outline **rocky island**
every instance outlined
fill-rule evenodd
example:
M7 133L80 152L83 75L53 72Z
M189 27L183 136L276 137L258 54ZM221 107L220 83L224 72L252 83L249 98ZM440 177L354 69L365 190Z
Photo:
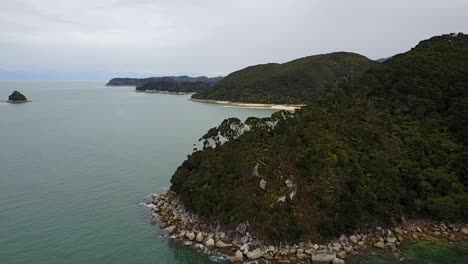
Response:
M347 78L332 85L325 85L319 97L312 103L293 113L284 111L278 112L267 118L249 118L244 122L236 118L228 118L201 137L200 144L177 169L172 177L170 192L152 196L149 202L154 211L151 221L158 224L177 241L200 251L215 250L230 257L231 262L256 261L263 263L323 263L344 264L347 256L364 253L371 249L384 249L397 259L401 258L400 245L423 240L431 240L462 244L468 242L468 140L468 35L460 33L438 36L420 42L416 47L405 53L399 54L382 63L377 63L352 78ZM292 70L288 75L293 79L297 77Z
M6 102L13 103L24 103L29 102L27 98L21 93L15 90L8 98L8 101Z

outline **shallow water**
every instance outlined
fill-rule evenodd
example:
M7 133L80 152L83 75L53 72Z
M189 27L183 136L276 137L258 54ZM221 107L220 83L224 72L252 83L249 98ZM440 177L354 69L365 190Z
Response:
M0 264L24 263L33 264L94 263L212 263L208 258L185 249L176 249L165 239L160 237L159 229L148 223L150 209L139 205L147 195L168 186L171 175L187 155L202 134L228 117L269 116L273 111L223 107L219 105L190 102L187 96L135 93L131 87L105 87L102 82L0 82L0 98L7 98L15 88L33 102L24 104L0 103Z

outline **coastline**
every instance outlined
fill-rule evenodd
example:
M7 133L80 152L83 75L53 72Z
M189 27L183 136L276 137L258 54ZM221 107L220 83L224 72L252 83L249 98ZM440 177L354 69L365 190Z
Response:
M146 90L140 91L142 90L136 90L135 88L135 92L140 93L149 93L162 94L179 95L185 95L192 94L194 93L182 92L173 92L161 90Z
M285 110L289 111L293 111L301 108L307 105L303 104L270 104L248 103L236 102L226 101L210 100L202 99L198 99L190 98L189 100L196 102L206 103L219 104L223 105L226 107L238 107L245 108L264 109Z
M344 264L347 256L352 255L369 254L373 249L384 250L398 260L403 261L400 250L401 244L416 243L420 241L440 241L450 243L463 243L468 241L468 224L452 224L423 220L410 220L388 228L377 227L359 230L348 236L343 234L338 238L325 241L306 241L298 243L290 243L285 242L275 245L268 244L258 239L249 232L248 224L240 224L234 229L229 229L216 222L206 220L187 211L179 200L176 193L169 191L159 195L151 195L151 201L147 204L154 212L151 218L151 223L157 225L174 240L176 244L189 246L194 250L207 254L212 251L222 254L233 263L242 263L246 261L259 261L256 263L323 263Z

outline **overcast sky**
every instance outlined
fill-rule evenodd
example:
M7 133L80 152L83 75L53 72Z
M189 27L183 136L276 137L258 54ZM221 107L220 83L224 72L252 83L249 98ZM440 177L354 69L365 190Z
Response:
M0 73L0 77L13 76L15 72L23 72L27 75L35 72L64 73L74 73L78 78L109 77L116 74L140 76L150 76L177 74L200 75L224 75L250 65L271 62L283 62L304 56L337 51L353 51L375 59L407 51L421 40L439 34L454 32L468 32L468 0L227 0L42 0L0 0Z

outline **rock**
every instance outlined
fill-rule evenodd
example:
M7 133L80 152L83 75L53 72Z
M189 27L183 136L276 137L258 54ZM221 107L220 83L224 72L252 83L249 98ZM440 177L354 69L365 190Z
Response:
M345 259L347 255L345 251L340 251L337 253L337 257L341 259Z
M267 189L266 188L266 186L267 182L263 179L261 179L259 187L263 190Z
M174 231L176 227L177 226L172 225L172 226L167 227L165 230L170 234L172 234Z
M247 254L249 251L249 246L246 242L246 244L243 244L240 248L241 251L245 254Z
M396 237L392 236L388 236L386 239L388 243L395 243L397 241Z
M199 232L196 237L196 241L200 243L203 242L204 238L202 232Z
M195 235L194 232L188 232L184 235L188 238L187 239L191 240L191 241L195 239Z
M334 260L333 258L332 264L345 264L345 261L344 260L339 258L335 258Z
M319 251L321 252L317 252L313 253L311 257L313 262L325 263L329 263L333 261L336 257L336 252L324 251Z
M286 196L282 196L276 200L278 201L276 202L285 202L286 200Z
M466 227L462 227L464 228L461 228L460 232L465 235L468 235L468 228Z
M448 240L452 241L456 241L456 238L454 234L450 234L448 238Z
M258 248L252 251L247 253L247 258L251 260L254 260L259 258L262 257L263 253L260 248Z
M8 100L9 102L18 103L28 102L27 98L22 94L19 92L15 90L8 98Z
M377 248L384 249L385 249L385 245L384 242L380 241L376 243L373 245L373 246Z
M215 246L219 248L223 248L232 247L232 244L227 244L220 240L216 242L215 245Z
M351 239L351 242L355 244L356 243L358 242L358 238L354 235L351 235L349 238L350 241Z
M243 255L241 251L239 250L238 250L234 253L236 254L232 257L230 257L231 264L232 263L242 263L243 261Z
M303 253L298 253L297 256L298 259L301 260L307 259L307 255Z
M414 240L418 240L419 238L417 234L413 234L412 237Z
M236 232L237 232L243 235L246 233L247 229L247 225L244 223L240 223L236 228Z
M343 246L344 251L347 253L349 253L353 251L353 247L350 245L347 245Z
M205 245L207 248L212 249L215 245L215 243L213 239L211 238L209 238L205 243Z

